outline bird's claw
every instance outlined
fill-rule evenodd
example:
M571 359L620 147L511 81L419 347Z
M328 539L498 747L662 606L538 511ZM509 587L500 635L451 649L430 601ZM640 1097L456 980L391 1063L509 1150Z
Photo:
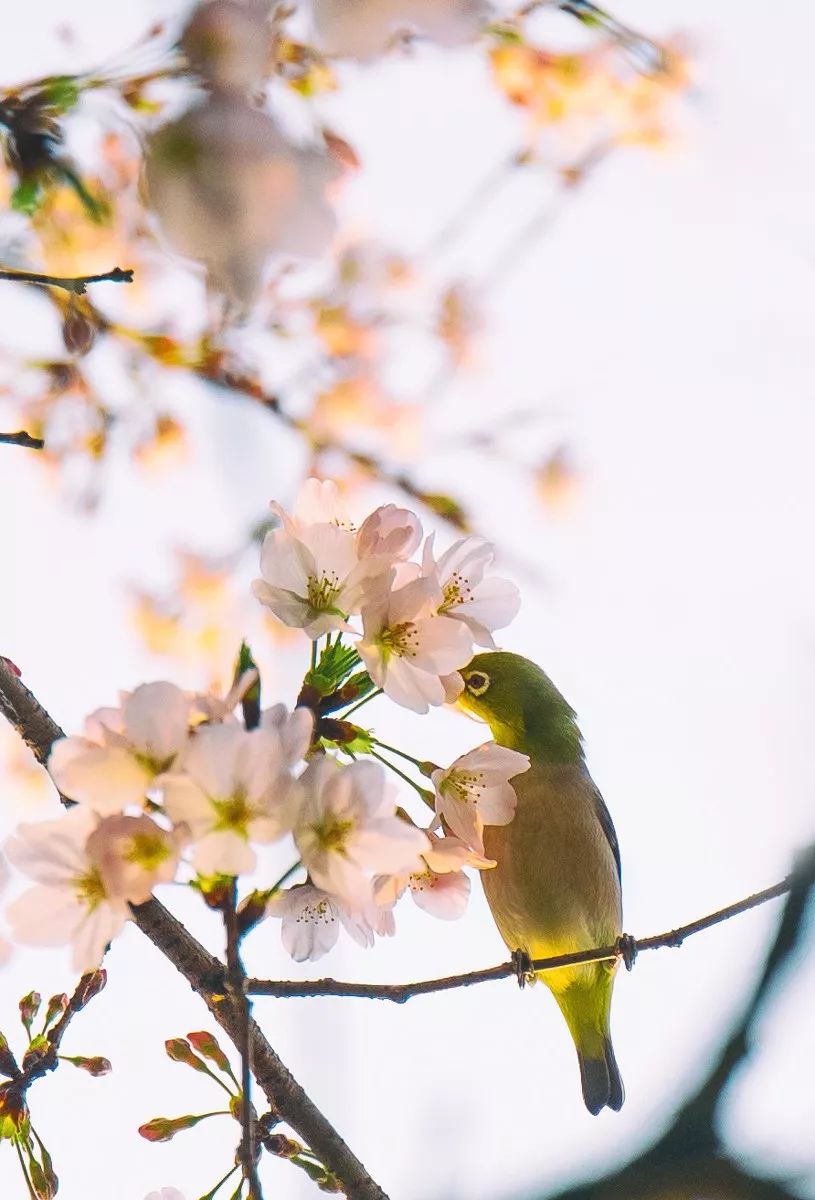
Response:
M519 948L512 953L511 958L519 988L524 988L526 984L534 981L535 977L531 960L527 952Z
M636 960L638 949L636 941L632 935L625 934L621 934L615 945L617 953L622 959L627 971L631 971Z

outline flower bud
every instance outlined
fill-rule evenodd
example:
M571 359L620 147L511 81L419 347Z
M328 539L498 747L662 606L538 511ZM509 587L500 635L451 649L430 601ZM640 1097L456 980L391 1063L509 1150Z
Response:
M77 356L83 356L89 352L95 341L97 329L87 304L75 295L71 295L64 315L62 329L63 342L68 352Z

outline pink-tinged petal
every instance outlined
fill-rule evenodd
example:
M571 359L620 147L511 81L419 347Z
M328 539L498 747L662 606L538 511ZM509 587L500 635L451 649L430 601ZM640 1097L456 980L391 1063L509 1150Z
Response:
M408 510L397 506L391 503L378 508L364 521L357 534L357 547L360 558L369 557L383 557L389 560L410 558L421 542L422 528L417 516Z
M5 848L8 859L17 869L41 883L60 888L87 871L86 841L97 825L98 817L88 809L78 806L54 821L20 824L16 835L8 840Z
M240 760L244 751L247 735L246 731L237 725L204 726L193 737L179 765L183 771L193 779L208 796L218 799L225 799L233 794Z
M505 825L510 823L514 816L517 805L517 796L511 784L506 782L491 787L485 788L478 800L478 813L481 820L485 825Z
M250 803L257 802L267 797L284 769L283 755L279 735L273 730L259 728L249 732L243 732L236 759L232 791L243 791Z
M316 577L327 578L339 586L343 583L358 564L355 535L347 529L340 528L333 524L314 524L302 535L304 543L310 552L316 567Z
M192 861L196 870L205 876L219 874L234 876L252 872L256 865L256 856L250 845L238 834L230 830L209 833L194 844Z
M452 920L460 918L466 910L471 888L470 880L462 871L439 875L429 871L423 874L411 876L410 883L411 894L416 904L425 911L439 919Z
M373 880L373 889L374 903L391 908L400 899L408 885L408 873L388 875L383 874L375 876Z
M423 714L428 712L430 706L438 706L444 703L444 689L438 677L416 668L406 659L394 657L387 663L387 668L381 680L377 681L369 665L368 670L372 677L383 686L386 693L393 701L418 713Z
M281 934L284 947L295 961L318 960L334 946L339 934L338 910L329 896L310 885L299 885L273 896L267 907L267 914L282 917L283 921Z
M6 914L14 940L23 944L43 946L57 946L66 944L72 940L75 932L87 913L87 909L66 887L51 887L38 884L28 889L7 907Z
M474 633L481 631L477 638L479 644L492 644L491 631L503 628L515 618L521 606L520 591L514 583L497 577L489 577L479 585L472 598L451 610L450 615L468 623Z
M417 652L412 659L413 665L436 675L447 675L466 665L473 656L473 641L471 633L462 622L441 616L420 619L417 623L419 638Z
M86 849L89 861L98 868L107 895L111 898L124 899L137 904L146 902L157 884L170 881L174 878L183 839L178 831L169 832L159 826L147 815L134 816L116 816L104 819L90 835Z
M187 739L191 707L191 699L180 689L170 682L155 682L139 686L125 698L122 706L125 728L128 738L137 749L154 761L166 765L182 749Z
M444 552L437 563L437 568L443 587L455 573L463 578L472 589L480 583L486 569L495 557L495 546L478 535L470 535L457 541Z
M464 866L471 866L477 869L489 869L496 866L496 861L477 854L462 840L453 836L438 837L430 834L431 848L423 854L424 860L434 873L443 874L459 870Z
M483 824L479 818L476 805L471 798L465 798L451 791L439 792L437 780L433 779L434 784L437 788L436 805L437 812L442 816L452 832L480 855L484 856L483 835ZM434 776L444 774L441 772L433 772Z
M454 704L464 691L464 681L462 675L457 672L441 676L441 683L444 690L444 704Z
M301 761L310 747L314 726L314 715L311 709L301 706L290 713L284 704L278 704L263 712L259 728L276 731L279 736L286 765L291 766Z
M271 586L262 579L252 580L251 587L252 594L259 602L270 609L283 623L292 628L303 628L308 622L312 611L310 606L302 597L291 591Z
M361 865L384 874L397 873L417 868L419 858L429 847L429 840L423 831L396 817L375 820L355 834L353 845L353 856Z
M314 883L335 898L350 912L359 912L372 902L371 883L359 866L340 854L332 853L322 855L306 863Z
M122 747L108 746L95 747L87 742L85 751L77 752L75 744L79 739L68 739L56 743L49 759L49 771L61 793L102 815L111 815L131 806L142 807L146 792L153 782L153 773L139 762L131 751Z
M195 841L206 835L215 823L216 815L209 798L193 780L183 775L169 775L162 778L164 811L175 825L183 824L188 828L191 839Z
M311 476L301 486L294 505L294 516L299 525L304 526L328 523L350 528L351 520L346 508L342 501L336 483L332 480L321 480Z
M418 620L422 616L429 615L441 600L441 594L433 581L422 577L417 577L391 593L389 604L387 623L391 627Z
M85 737L99 744L117 744L117 739L121 739L125 733L123 709L114 707L102 707L91 713L84 722L84 729Z
M93 910L89 911L74 934L72 963L75 970L84 973L95 969L100 965L108 945L121 931L131 914L129 908L124 901L99 903Z
M531 766L529 756L490 741L459 757L448 770L452 772L460 768L469 771L483 773L486 781L490 783L504 781L528 770Z
M303 597L307 595L308 579L317 575L317 568L312 554L298 537L294 537L284 530L276 530L267 534L262 545L260 560L261 576L273 588Z

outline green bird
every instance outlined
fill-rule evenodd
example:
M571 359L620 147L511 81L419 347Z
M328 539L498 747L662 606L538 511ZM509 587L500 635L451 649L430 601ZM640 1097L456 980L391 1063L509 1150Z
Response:
M621 935L621 876L619 846L610 814L586 767L581 736L574 712L546 674L532 662L514 653L490 652L477 655L463 671L464 689L458 704L487 723L497 743L530 756L531 768L511 781L518 798L515 816L509 824L484 828L485 851L498 865L481 873L486 899L506 947L533 960L614 944ZM624 1102L624 1089L610 1040L610 1008L616 963L603 962L556 969L539 975L552 992L567 1023L578 1053L584 1104L593 1115L608 1107L618 1112Z

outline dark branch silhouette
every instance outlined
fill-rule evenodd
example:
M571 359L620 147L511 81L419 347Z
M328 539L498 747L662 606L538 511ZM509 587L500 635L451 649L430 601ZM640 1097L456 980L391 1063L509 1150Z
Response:
M402 984L360 984L337 981L329 978L311 981L283 981L248 979L247 993L282 998L333 996L389 1000L396 1003L404 1003L413 996L450 990L509 977L517 977L517 963L510 961L491 968L435 979ZM671 931L641 939L626 937L616 944L575 953L533 960L529 966L536 971L545 971L597 961L609 961L619 957L629 958L642 951L668 947L679 947L689 937L791 891L792 876L770 887Z
M0 433L0 444L16 445L21 447L40 450L44 449L45 444L44 439L32 436L27 431L19 431L15 433Z
M133 269L123 269L116 267L106 273L76 277L63 277L22 270L7 268L0 268L0 280L59 288L80 296L86 292L87 285L100 282L131 283L133 279Z

